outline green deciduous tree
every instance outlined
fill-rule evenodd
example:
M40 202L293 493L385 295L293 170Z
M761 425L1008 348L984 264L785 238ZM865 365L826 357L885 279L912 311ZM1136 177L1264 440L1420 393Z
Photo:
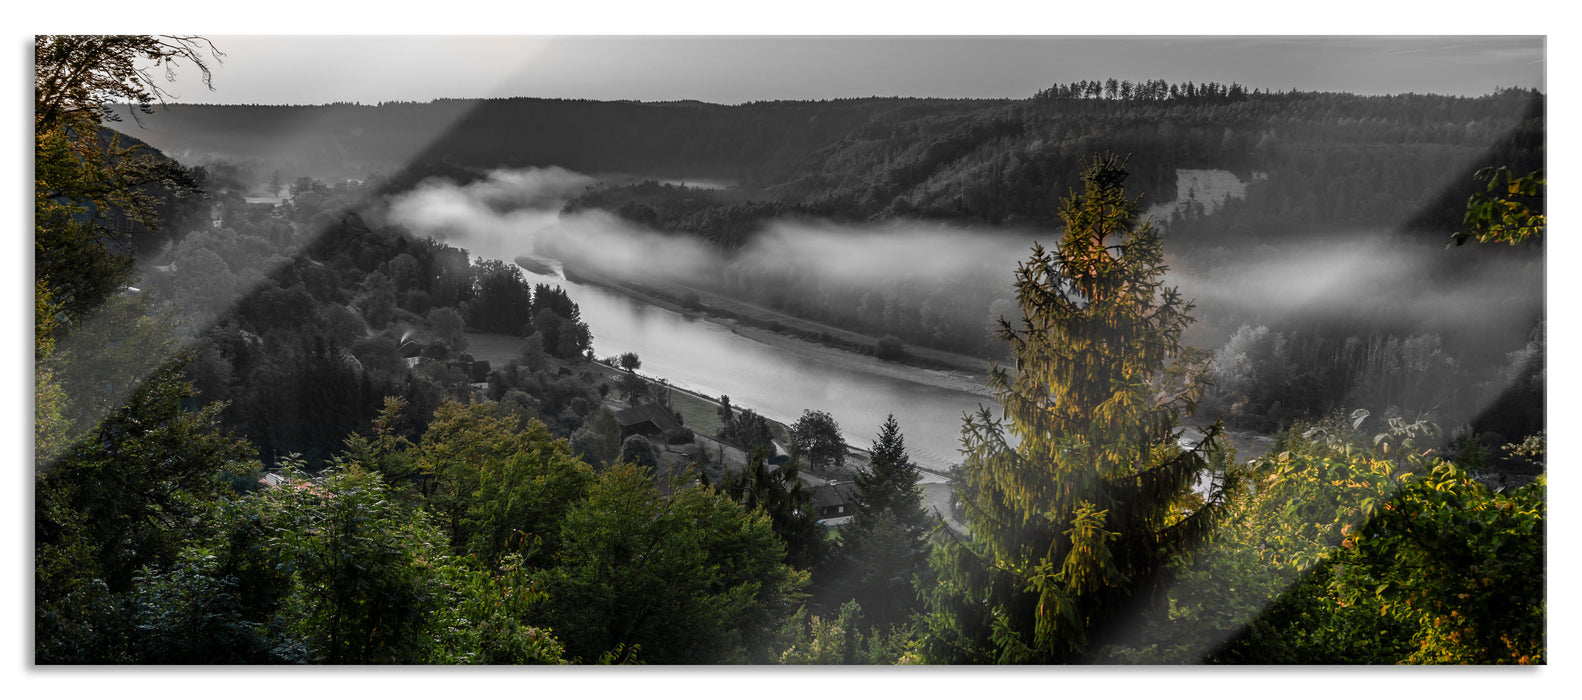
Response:
M352 463L332 468L315 480L297 471L286 485L266 490L243 506L270 532L265 546L280 556L280 564L292 574L291 592L279 603L290 635L305 645L307 661L332 664L419 663L433 654L439 608L448 602L437 567L445 561L445 538L424 512L398 499L377 474Z
M559 549L559 524L573 504L581 498L593 476L590 468L575 457L566 441L553 438L542 423L534 419L519 427L514 419L496 415L489 403L463 404L449 400L440 406L422 439L417 461L420 469L433 477L427 503L448 531L455 553L475 555L484 565L494 566L507 553L521 554L529 564L547 561Z
M1235 663L1543 663L1545 659L1545 558L1546 486L1542 478L1518 489L1495 493L1458 467L1409 442L1422 425L1391 421L1386 431L1372 436L1350 424L1331 421L1283 438L1275 453L1251 463L1250 489L1214 544L1207 548L1174 595L1179 626L1193 631L1172 639L1188 656L1136 659L1155 662L1208 660Z
M775 659L779 664L820 665L853 664L887 665L917 661L908 648L910 639L905 632L885 632L866 627L861 606L853 600L841 605L836 615L811 615L802 609L786 623L787 646Z
M42 36L35 37L35 264L37 277L48 285L64 313L73 318L83 315L123 284L131 265L117 232L104 224L113 209L154 230L160 225L154 209L161 199L154 185L170 191L187 191L195 187L189 173L177 163L120 144L119 137L100 129L100 120L113 116L109 104L130 103L146 111L169 94L141 61L150 61L170 78L180 62L195 65L209 81L208 59L221 56L205 38L186 36Z
M1189 304L1162 282L1165 269L1161 240L1150 224L1136 224L1136 202L1126 196L1124 161L1109 155L1086 164L1081 189L1062 202L1063 237L1052 255L1037 245L1015 275L1022 323L1002 322L1000 332L1016 359L1012 370L994 366L989 382L1008 422L1003 424L984 409L964 422L961 500L971 540L950 542L942 554L943 573L928 631L927 656L935 662L1064 662L1081 660L1094 644L1129 633L1137 622L1156 612L1172 561L1199 543L1222 510L1222 490L1212 489L1208 506L1190 509L1191 487L1212 462L1209 456L1218 445L1217 429L1199 450L1181 450L1177 420L1192 409L1203 388L1201 359L1181 345L1181 335L1191 321Z
M169 94L150 71L151 67L163 70L166 81L173 80L175 68L183 62L190 63L200 70L207 86L210 75L208 60L222 56L207 39L195 36L80 36L40 36L35 39L35 123L41 127L97 125L111 103L129 103L147 111L155 101L162 102ZM153 66L138 66L140 61L151 61Z
M1380 515L1365 526L1336 564L1334 605L1378 608L1379 614L1412 630L1410 651L1403 661L1416 663L1493 664L1543 664L1546 660L1546 476L1508 494L1496 494L1451 463L1440 462L1382 506Z
M67 445L71 422L67 416L67 398L64 390L55 378L53 369L45 361L53 352L55 344L55 332L58 322L55 317L59 307L51 300L49 288L41 281L35 281L34 317L35 321L34 419L35 425L34 440L35 470L53 461Z
M768 661L771 632L792 612L807 575L784 564L784 549L764 514L743 507L709 487L694 484L681 488L666 498L645 471L632 465L618 465L602 472L584 500L567 515L562 530L563 543L554 569L545 572L546 619L564 642L569 657L590 662L611 651L611 660L651 663L740 663Z
M97 423L87 437L63 448L49 469L35 474L35 658L50 662L114 662L115 627L101 624L121 603L115 598L129 591L134 577L143 566L169 566L187 541L205 534L210 501L227 492L232 480L258 471L251 445L220 430L218 404L193 413L181 406L194 392L182 378L182 361L171 361L141 384L126 403Z
M1516 177L1507 167L1483 168L1474 174L1474 179L1485 184L1485 191L1472 194L1469 198L1463 220L1464 231L1454 234L1453 243L1460 246L1469 238L1475 238L1481 243L1502 242L1513 245L1542 236L1547 225L1543 205L1547 180L1544 169Z
M1353 428L1368 418L1365 410L1348 419L1334 418L1320 424L1306 425L1283 434L1269 454L1249 462L1229 512L1208 544L1196 552L1170 592L1171 606L1168 618L1155 620L1148 638L1129 647L1109 649L1108 660L1149 663L1195 663L1211 658L1244 660L1277 663L1366 663L1398 658L1399 630L1381 625L1376 609L1359 614L1356 610L1324 612L1330 581L1324 563L1349 535L1354 535L1401 486L1420 462L1421 450L1412 443L1425 436L1426 425L1398 423L1395 437L1386 436L1393 458L1366 447ZM1293 621L1298 621L1278 640L1265 632ZM1345 628L1371 630L1342 643ZM1234 637L1240 638L1216 655L1216 649Z
M524 623L536 606L544 602L547 597L533 580L532 572L523 564L519 555L508 553L494 570L479 570L452 560L438 569L450 599L436 611L440 632L439 647L431 663L511 665L564 663L564 648L550 630Z

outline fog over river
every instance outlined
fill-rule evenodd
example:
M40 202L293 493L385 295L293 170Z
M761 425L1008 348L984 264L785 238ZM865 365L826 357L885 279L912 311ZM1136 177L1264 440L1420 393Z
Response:
M978 377L902 366L867 356L787 338L769 344L735 333L730 322L678 313L612 290L522 268L527 281L562 286L577 304L592 334L595 354L605 357L630 351L639 354L643 374L668 380L672 385L710 396L728 395L733 404L791 424L807 409L828 411L839 423L850 445L870 447L887 415L894 414L901 427L910 456L924 469L946 472L957 461L962 415L995 403ZM430 183L390 202L389 218L417 233L466 249L470 256L511 261L524 254L543 255L548 242L592 249L605 266L599 271L613 279L629 279L621 272L662 269L676 274L707 264L713 253L686 239L659 239L599 213L560 216L561 204L593 180L554 168L496 173L486 180L464 186ZM900 263L884 251L864 251L861 257ZM773 250L775 257L809 254L784 245ZM1008 260L1020 254L1023 243L1003 246ZM796 239L815 239L822 247L828 238L797 231ZM835 254L835 261L854 257Z
M668 380L671 384L711 396L728 395L733 403L790 424L806 409L825 410L839 422L849 444L868 448L888 414L894 414L902 429L910 455L922 468L946 472L959 459L957 450L963 411L976 411L980 405L995 405L985 390L974 394L959 388L969 381L963 376L912 368L898 373L896 365L857 354L791 340L790 348L762 343L734 332L730 326L699 316L681 314L607 289L523 270L529 282L561 285L580 306L582 317L592 331L595 354L604 357L630 351L640 355L643 373ZM474 253L511 260L512 256L475 249Z
M833 289L847 295L907 278L954 286L989 275L1004 281L1003 297L983 306L954 332L981 332L992 316L1015 313L1010 274L1037 238L1053 244L1055 232L951 228L914 222L859 226L774 222L729 260L699 239L651 232L598 211L561 215L564 203L596 182L593 178L557 168L495 172L467 185L432 180L391 199L385 215L414 233L466 249L471 256L511 261L522 255L572 259L609 280L690 284L728 266L740 270L798 270L796 294ZM672 311L612 290L523 269L530 282L560 285L579 305L599 357L635 351L645 373L708 396L728 395L734 403L790 424L806 409L830 412L852 445L868 447L888 414L896 415L912 457L925 469L944 472L957 462L962 415L986 404L999 414L980 377L918 369L788 338L755 339L738 334L731 323ZM1404 244L1366 231L1278 242L1221 256L1213 266L1171 271L1169 281L1198 302L1199 321L1188 343L1217 349L1240 323L1271 324L1282 317L1406 319L1421 332L1430 329L1465 347L1485 346L1484 356L1521 348L1542 299L1542 262L1511 260L1481 264L1450 280L1431 280L1423 271L1445 253L1441 245ZM1240 444L1244 458L1258 454L1253 444Z

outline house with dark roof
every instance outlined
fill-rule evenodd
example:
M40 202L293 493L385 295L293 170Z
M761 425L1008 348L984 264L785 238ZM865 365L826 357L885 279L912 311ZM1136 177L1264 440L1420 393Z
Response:
M854 517L857 498L855 483L850 481L844 482L830 480L813 486L809 491L812 504L818 514L820 524L828 526L840 526L848 523Z
M661 439L668 443L681 442L686 441L687 431L669 410L655 404L644 404L617 411L614 415L620 428L622 441L632 435L641 435L653 439Z

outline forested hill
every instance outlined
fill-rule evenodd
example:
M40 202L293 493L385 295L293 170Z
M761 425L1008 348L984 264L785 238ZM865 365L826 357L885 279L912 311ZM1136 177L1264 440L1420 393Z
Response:
M217 159L249 164L266 177L275 169L285 177L361 177L370 173L449 166L460 169L514 168L553 165L588 173L624 173L740 181L773 181L779 174L869 122L899 119L918 111L933 114L971 113L1005 101L888 98L761 102L729 106L690 101L664 102L606 101L513 98L360 105L343 103L319 106L219 105L174 104L116 125L167 152L188 160Z
M590 194L574 205L643 214L658 227L693 232L732 248L755 219L786 215L787 208L832 219L866 221L905 217L1005 225L1056 226L1060 196L1075 186L1082 158L1102 151L1128 154L1129 190L1142 194L1144 207L1187 197L1191 192L1178 192L1178 170L1226 170L1248 185L1244 198L1230 200L1216 212L1188 210L1166 223L1170 233L1207 244L1227 244L1269 236L1342 230L1404 230L1438 240L1457 229L1478 168L1503 165L1520 174L1544 167L1544 96L1515 90L1478 98L1412 95L1372 97L1327 93L1243 94L1238 98L1113 99L1046 96L963 111L897 110L878 116L810 156L777 183L761 189L722 193L660 192L628 185Z
M1076 183L1080 158L1105 150L1130 155L1128 185L1143 193L1147 203L1175 200L1178 169L1224 169L1247 181L1256 173L1267 175L1262 200L1282 213L1284 225L1400 224L1414 216L1452 181L1469 189L1472 169L1498 163L1523 173L1543 166L1543 98L1533 93L1509 91L1479 99L1415 95L1372 97L1328 93L1242 94L1241 98L1087 99L1047 96L961 115L920 115L912 119L871 122L813 159L814 165L776 191L802 201L877 216L914 213L932 218L959 217L995 223L1025 220L1051 225L1059 202L1050 192L1064 193ZM1454 203L1459 213L1467 194L1461 193Z
M1052 225L1059 195L1074 185L1081 157L1105 150L1129 155L1130 188L1150 204L1174 200L1179 169L1225 169L1250 182L1256 172L1267 178L1202 229L1230 238L1323 227L1409 228L1442 236L1457 225L1477 168L1499 164L1524 173L1544 166L1544 96L1515 89L1475 98L1428 95L1365 96L1313 92L1249 93L1237 86L1143 83L1110 91L1099 81L1085 81L1020 100L959 100L892 98L767 102L728 106L689 101L658 103L512 98L361 105L291 106L174 105L116 126L191 164L217 158L245 166L261 179L388 174L397 188L437 172L459 178L500 167L557 166L597 175L625 174L659 179L724 180L740 186L719 194L612 187L579 205L638 212L646 224L703 235L729 246L756 222L794 210L844 220L874 220L902 216L1002 224ZM1192 226L1178 221L1176 234Z

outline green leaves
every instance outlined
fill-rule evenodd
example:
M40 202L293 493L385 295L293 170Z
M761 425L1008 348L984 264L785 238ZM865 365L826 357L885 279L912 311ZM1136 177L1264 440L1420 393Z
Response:
M1541 208L1547 181L1544 169L1540 169L1517 177L1504 166L1483 168L1475 173L1474 179L1485 184L1485 190L1469 196L1463 221L1466 231L1454 233L1452 240L1455 245L1464 244L1468 238L1474 237L1481 243L1502 242L1513 245L1542 236L1545 231L1547 219Z
M590 662L609 650L641 648L644 663L705 663L767 661L767 632L793 610L808 576L781 563L784 549L763 513L747 510L707 486L689 485L666 497L660 494L649 477L634 465L617 465L601 473L584 499L569 511L559 532L565 543L552 568L541 575L548 595L543 613L563 638L569 656Z
M1216 542L1207 549L1171 594L1178 627L1183 646L1215 660L1242 663L1531 663L1543 660L1543 485L1512 494L1494 494L1456 466L1401 447L1387 451L1389 439L1376 444L1350 427L1351 420L1338 420L1282 440L1287 451L1251 462L1254 486ZM1426 427L1398 423L1385 436L1424 432ZM1237 601L1220 593L1229 585L1247 596Z
M328 663L416 663L425 660L431 652L436 614L445 602L438 568L445 556L445 539L423 511L393 499L380 476L356 466L350 466L311 480L300 474L281 487L268 490L243 506L243 513L253 513L270 533L269 544L283 555L283 563L292 573L294 586L283 606L291 617L291 632L306 642L314 661Z

